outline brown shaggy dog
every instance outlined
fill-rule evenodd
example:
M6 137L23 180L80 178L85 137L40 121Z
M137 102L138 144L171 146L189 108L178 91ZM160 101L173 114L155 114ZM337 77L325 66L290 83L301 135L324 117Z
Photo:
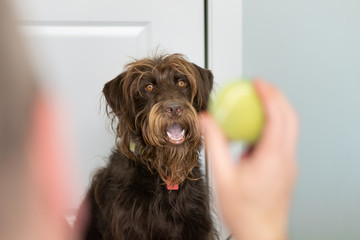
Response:
M138 60L127 65L124 72L106 84L103 90L107 103L107 113L111 117L116 136L116 147L109 159L107 166L99 170L94 177L87 198L90 211L90 217L86 229L85 239L124 239L128 240L149 239L216 239L217 235L210 215L209 190L205 182L204 175L200 168L199 155L202 140L197 118L198 113L206 109L213 82L213 77L210 71L201 68L185 60L181 54L174 54Z

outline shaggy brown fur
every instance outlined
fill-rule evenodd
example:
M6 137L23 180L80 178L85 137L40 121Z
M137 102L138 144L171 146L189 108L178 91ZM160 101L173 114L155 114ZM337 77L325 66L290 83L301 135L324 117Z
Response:
M108 165L104 168L99 170L93 179L92 184L87 197L91 215L87 230L85 239L217 239L210 214L209 191L205 183L199 162L199 150L201 146L201 136L197 116L199 112L206 109L213 82L213 78L211 72L186 61L182 55L174 54L138 60L126 66L125 71L105 85L103 92L107 102L107 113L111 117L113 127L116 133L116 147L109 159ZM183 139L178 142L170 140L169 132L173 131L175 125L184 130ZM178 190L168 190L167 184L180 186Z

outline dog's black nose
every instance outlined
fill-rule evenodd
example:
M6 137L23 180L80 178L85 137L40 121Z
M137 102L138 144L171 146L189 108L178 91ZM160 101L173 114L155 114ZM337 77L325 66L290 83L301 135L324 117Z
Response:
M170 102L165 105L165 112L170 116L180 116L183 110L183 107L178 103L174 102Z

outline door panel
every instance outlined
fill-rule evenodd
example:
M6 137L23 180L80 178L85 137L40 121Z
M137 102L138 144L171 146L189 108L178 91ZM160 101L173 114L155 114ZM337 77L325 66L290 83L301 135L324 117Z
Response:
M131 26L132 24L145 23L149 24L150 33L149 42L151 48L161 46L172 52L179 52L185 54L192 61L202 66L204 62L204 10L203 1L184 0L180 1L158 0L155 1L143 0L120 1L116 0L103 0L101 1L93 0L14 0L19 10L21 18L24 22L39 22L43 24L52 23L64 23L68 24L85 23L89 25L99 24Z
M145 54L150 47L149 40L150 29L148 24L130 24L126 26L106 25L62 24L48 23L43 25L39 24L32 24L23 27L28 37L33 56L37 56L36 67L39 71L40 78L45 86L53 93L65 100L66 105L70 112L71 137L75 145L77 160L72 161L77 163L82 175L80 188L84 191L87 187L91 173L102 164L114 144L113 135L110 131L106 131L106 117L100 107L101 101L101 92L103 85L121 72L124 65L131 60L131 57L139 57ZM82 199L80 194L77 201Z

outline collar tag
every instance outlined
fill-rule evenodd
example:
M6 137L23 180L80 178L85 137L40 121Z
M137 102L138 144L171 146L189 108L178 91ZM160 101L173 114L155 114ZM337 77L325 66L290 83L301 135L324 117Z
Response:
M178 190L179 189L179 185L177 183L173 184L171 184L170 179L168 176L167 183L167 189L170 190Z
M130 140L129 144L129 148L132 153L136 156L141 155L144 149L143 146L139 146L139 144L137 147L136 143L132 140Z
M134 154L135 154L136 150L136 144L132 141L130 141L129 146L130 151Z

